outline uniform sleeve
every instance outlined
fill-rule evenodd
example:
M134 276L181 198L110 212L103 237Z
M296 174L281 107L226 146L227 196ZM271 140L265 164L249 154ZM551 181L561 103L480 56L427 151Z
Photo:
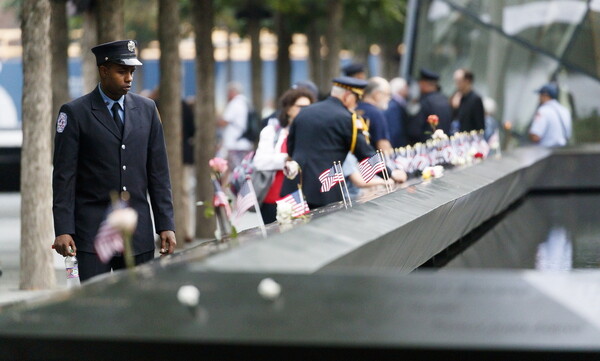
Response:
M55 234L57 236L65 234L75 234L75 217L74 213L75 203L76 180L79 146L79 131L78 124L71 111L66 105L62 105L56 123L53 162L53 175L52 179L53 197L53 215Z
M295 141L295 136L296 132L295 130L298 119L297 120L297 116L296 121L292 122L292 123L289 130L287 141L287 148L289 156L293 158L294 153Z
M547 127L547 118L539 108L535 115L531 126L529 132L532 134L536 135L541 138L545 134Z
M162 125L155 106L152 113L152 123L148 146L147 170L148 178L148 190L154 215L155 229L157 233L167 230L171 230L175 231L173 206L168 161Z

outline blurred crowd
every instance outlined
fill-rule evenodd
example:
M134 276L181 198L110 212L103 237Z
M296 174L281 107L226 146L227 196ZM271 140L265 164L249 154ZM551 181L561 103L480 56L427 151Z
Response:
M438 164L451 165L463 164L469 161L466 154L488 153L490 146L499 148L500 124L495 118L496 104L493 99L481 96L474 87L475 74L466 68L457 69L453 75L454 87L449 98L442 92L439 73L422 67L414 85L399 77L388 80L378 76L367 78L365 67L358 63L352 63L342 68L343 76L333 80L331 89L320 89L310 80L297 82L279 97L276 109L267 110L264 118L258 117L241 84L233 81L227 85L227 104L217 121L217 143L216 156L227 160L229 172L226 179L236 188L248 173L252 173L263 219L267 223L274 221L276 216L276 202L304 183L306 197L311 208L325 205L340 199L311 189L319 186L317 178L332 162L339 161L351 196L358 197L369 190L403 182L412 177L421 175L424 168ZM556 100L558 91L554 84L547 84L537 90L540 96L540 103L529 132L530 141L545 146L562 146L568 143L571 131L571 116ZM359 171L359 164L363 157L371 156L371 151L381 151L389 171L390 177L376 176L366 183ZM193 143L193 120L189 112L184 112L184 143ZM295 130L293 141L288 140L295 121L299 115L312 120L302 120L304 125ZM347 113L347 125L343 131L331 126ZM362 138L369 148L360 148ZM340 158L338 149L344 149L344 156ZM336 113L343 108L346 113ZM289 178L295 178L289 186ZM194 163L188 158L186 164Z

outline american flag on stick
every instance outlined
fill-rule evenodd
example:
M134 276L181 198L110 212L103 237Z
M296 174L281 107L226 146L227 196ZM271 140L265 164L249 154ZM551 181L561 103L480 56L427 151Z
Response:
M112 259L115 253L124 251L124 241L121 231L109 224L108 219L109 215L116 209L127 207L123 202L118 202L116 207L110 206L107 211L105 219L101 223L94 241L94 247L100 261L106 264Z
M236 208L234 216L234 219L238 219L240 217L249 209L254 206L258 203L256 197L254 190L249 185L249 180L247 179L243 184L237 196L236 204Z
M322 185L321 184L320 192L328 192L335 185L344 179L343 173L336 171L335 166L332 167L324 171L320 174L319 179Z
M368 158L363 159L359 164L359 172L365 182L370 182L374 178L375 174L384 170L385 169L385 165L382 159L378 153Z
M277 201L277 203L281 202L290 204L292 207L292 217L298 217L303 215L309 212L309 208L307 202L303 198L301 192L298 190Z
M220 184L216 179L212 179L214 190L213 206L215 207L224 206L228 217L231 217L231 209L229 203L229 201L226 195L222 189Z

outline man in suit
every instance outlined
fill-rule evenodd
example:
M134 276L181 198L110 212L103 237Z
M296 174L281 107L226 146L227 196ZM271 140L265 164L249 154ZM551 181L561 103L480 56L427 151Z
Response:
M474 75L469 69L459 68L454 73L454 79L456 91L452 98L451 104L455 111L455 118L458 119L460 131L484 130L485 126L485 113L482 98L473 90Z
M365 138L366 129L362 128L362 121L355 116L354 111L367 83L363 80L347 77L334 78L330 97L322 101L308 106L301 110L290 127L287 143L287 147L290 161L286 163L286 171L292 179L298 165L301 169L302 189L310 208L316 208L342 200L340 192L333 189L328 192L320 192L321 183L318 176L324 171L332 167L334 161L344 161L349 151L353 152L359 160L376 154ZM286 195L297 190L297 180L285 179L281 194ZM405 179L402 171L395 170L391 173L391 177L401 182Z
M421 69L418 83L420 91L419 107L417 112L410 121L408 125L408 131L411 143L420 142L424 142L431 137L433 130L427 121L428 115L437 115L439 119L439 123L436 129L442 129L444 133L449 134L452 117L452 109L446 96L441 93L439 83L439 74L426 69Z
M142 65L135 53L136 43L130 39L97 45L92 50L96 57L101 83L90 93L63 105L57 119L54 154L53 189L53 211L55 234L54 249L63 256L78 254L80 279L84 281L96 275L125 267L122 255L116 255L107 265L99 261L94 248L94 238L111 202L110 192L127 192L129 196L129 205L138 212L138 220L132 243L136 265L154 259L154 235L147 194L152 202L155 230L161 237L161 254L172 254L176 245L174 230L172 198L168 164L161 122L154 101L134 94L129 94L136 66Z

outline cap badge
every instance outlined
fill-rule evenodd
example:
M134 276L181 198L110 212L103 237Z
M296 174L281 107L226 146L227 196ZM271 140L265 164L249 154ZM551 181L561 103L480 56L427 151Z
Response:
M127 45L127 47L130 52L134 52L135 48L135 42L130 40Z

